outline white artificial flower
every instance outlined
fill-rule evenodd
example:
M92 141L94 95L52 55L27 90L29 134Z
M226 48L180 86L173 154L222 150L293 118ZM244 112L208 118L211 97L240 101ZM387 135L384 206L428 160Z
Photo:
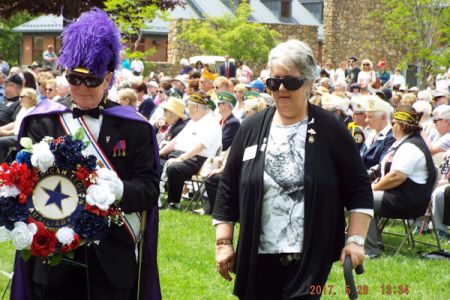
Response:
M75 233L72 228L68 227L63 227L59 229L56 234L56 237L61 244L65 245L69 245L73 242Z
M15 197L20 194L20 192L15 185L1 185L0 188L0 197Z
M98 185L99 184L94 184L89 186L87 190L86 201L89 205L98 207L100 210L104 210L104 211L108 210L110 205L115 202L115 197L108 186L104 184Z
M83 152L81 152L84 157L86 157L86 158L92 154L90 150L87 148L83 150L81 151Z
M23 222L15 222L14 225L14 229L10 232L10 236L13 242L15 249L19 250L28 249L29 249L31 244L33 240L33 236L36 234L37 230L37 226L33 223L27 224Z
M55 158L53 154L50 150L49 144L43 141L40 141L42 142L33 145L32 147L32 151L31 162L33 166L38 168L41 172L46 172L49 167L53 165Z

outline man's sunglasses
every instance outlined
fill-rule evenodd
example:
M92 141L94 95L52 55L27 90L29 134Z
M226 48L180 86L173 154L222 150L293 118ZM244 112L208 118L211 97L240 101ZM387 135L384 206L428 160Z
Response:
M67 74L66 77L67 81L72 85L81 85L81 83L83 83L88 87L93 88L97 87L104 82L104 78L92 77L83 77L73 74Z
M292 91L300 88L304 85L307 80L306 78L300 77L289 77L281 78L271 77L266 80L266 84L269 89L273 91L278 91L280 87L281 83L288 90Z

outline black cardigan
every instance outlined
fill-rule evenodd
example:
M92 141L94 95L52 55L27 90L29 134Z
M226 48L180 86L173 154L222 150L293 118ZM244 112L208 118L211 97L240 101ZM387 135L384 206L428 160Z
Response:
M305 196L304 237L303 248L298 251L303 253L301 264L295 280L296 284L287 288L283 296L287 298L308 294L309 288L315 281L327 276L332 263L337 260L344 245L345 216L344 207L349 210L359 208L373 208L373 198L369 179L356 145L347 129L331 114L316 106L308 104L308 126L305 147L305 177ZM256 265L260 233L263 183L264 154L265 146L260 146L266 143L275 108L275 106L244 120L232 144L226 165L218 189L213 215L215 220L240 222L239 242L237 246L235 294L241 298L254 299ZM256 157L243 162L243 155L246 148L258 144Z

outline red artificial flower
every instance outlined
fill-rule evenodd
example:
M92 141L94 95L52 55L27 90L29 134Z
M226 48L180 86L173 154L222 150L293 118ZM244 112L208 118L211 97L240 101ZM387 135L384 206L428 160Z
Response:
M105 217L108 215L108 211L101 210L96 206L92 206L86 203L85 210L86 210L98 216Z
M54 232L46 229L44 225L40 222L36 222L37 227L37 231L33 238L33 240L30 249L32 255L42 257L46 257L53 253L54 253L57 241L56 236Z
M74 234L74 238L70 245L63 245L61 248L61 253L65 254L66 253L70 251L75 250L80 244L80 238L78 234Z
M2 185L6 185L8 186L14 183L13 182L14 175L10 170L10 166L6 163L2 163L0 166L0 179L2 183Z
M62 137L57 137L59 138L55 138L53 141L54 144L59 144L64 141L64 138Z
M87 188L92 184L89 177L92 173L89 171L83 166L78 166L78 167L75 173L75 177L79 179L83 184L85 187L86 188Z

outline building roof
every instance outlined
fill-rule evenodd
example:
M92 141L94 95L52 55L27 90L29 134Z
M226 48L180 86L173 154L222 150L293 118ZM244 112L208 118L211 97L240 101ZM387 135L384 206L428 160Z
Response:
M185 8L177 6L173 11L168 12L168 19L175 19L180 18L187 19L196 19L203 18L207 16L220 16L226 14L233 14L232 10L219 0L190 0L186 1ZM13 28L13 32L26 33L60 33L63 29L63 19L61 16L49 15L44 15ZM291 20L295 23L302 25L318 26L318 36L321 41L323 34L323 25L297 0L292 1L292 16ZM259 0L251 0L250 5L253 11L250 16L251 21L266 23L282 23L274 13L263 3ZM142 30L144 34L163 35L167 35L169 28L169 21L157 17L151 22L146 22L146 28Z
M320 23L313 14L301 4L298 0L294 0L293 2L292 0L292 17L294 21L301 25L307 25L318 26L318 39L322 41L323 33L323 24Z
M167 35L169 30L169 21L157 17L151 22L146 22L146 28L142 30L143 33L148 34L163 35ZM196 11L193 9L191 5L187 4L183 7L178 6L172 11L168 13L168 18L171 19L183 18L184 19L198 19L200 18Z
M186 2L188 2L194 7L202 17L207 17L205 16L214 17L221 16L227 14L233 14L229 7L226 6L222 1L218 0L190 0Z
M62 32L63 25L63 20L62 16L56 16L51 14L49 15L44 15L13 28L12 32L29 33L54 33L54 32L58 33Z
M259 0L251 0L250 5L253 11L252 12L250 16L251 21L253 21L263 23L281 23L280 21L270 9Z

